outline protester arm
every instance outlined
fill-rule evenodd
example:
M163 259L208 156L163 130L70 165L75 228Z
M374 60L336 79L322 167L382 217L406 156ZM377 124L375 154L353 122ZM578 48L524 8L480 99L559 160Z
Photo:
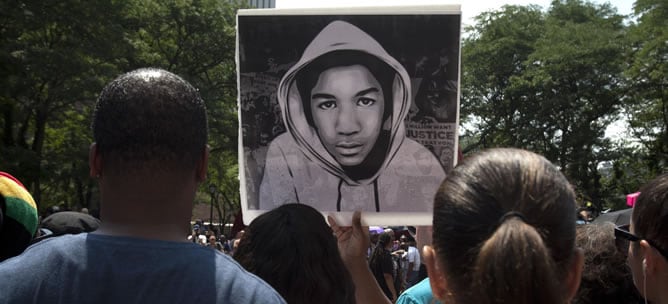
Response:
M392 302L387 298L375 279L368 265L366 258L366 251L369 245L369 236L368 227L361 226L361 213L357 211L353 213L352 227L340 227L332 216L328 216L328 220L337 238L339 252L345 264L353 279L355 286L355 295L357 303L381 304L388 304Z

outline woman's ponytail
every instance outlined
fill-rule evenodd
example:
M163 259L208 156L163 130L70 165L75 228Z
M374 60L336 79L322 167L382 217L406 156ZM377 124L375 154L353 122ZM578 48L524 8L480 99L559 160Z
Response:
M442 266L448 289L444 296L453 303L566 303L569 296L565 280L569 272L575 246L575 195L569 182L557 168L543 157L527 151L512 149L492 149L468 158L451 172L441 186L434 200L433 246Z
M472 280L472 290L484 290L485 292L471 294L481 297L470 303L515 303L519 304L542 303L565 303L564 296L560 288L560 279L557 275L555 263L541 236L535 228L527 223L520 217L512 217L502 221L499 226L489 239L482 245L473 269Z

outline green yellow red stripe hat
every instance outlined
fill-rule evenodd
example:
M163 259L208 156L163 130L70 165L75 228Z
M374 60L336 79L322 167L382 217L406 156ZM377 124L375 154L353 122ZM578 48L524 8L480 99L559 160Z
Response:
M36 203L31 195L22 183L11 175L7 173L0 171L0 261L20 254L30 243L34 235L38 225L38 215Z

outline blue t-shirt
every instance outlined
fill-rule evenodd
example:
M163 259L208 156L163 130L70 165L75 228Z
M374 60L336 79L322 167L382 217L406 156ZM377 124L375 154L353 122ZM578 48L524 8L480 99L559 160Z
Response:
M82 233L77 235L66 235L42 241L29 247L22 255L0 262L0 303L212 303L285 303L281 296L262 280L246 271L228 256L216 250L188 242L176 242Z
M441 302L435 299L432 294L429 278L426 278L417 284L406 290L400 295L395 304L440 304Z

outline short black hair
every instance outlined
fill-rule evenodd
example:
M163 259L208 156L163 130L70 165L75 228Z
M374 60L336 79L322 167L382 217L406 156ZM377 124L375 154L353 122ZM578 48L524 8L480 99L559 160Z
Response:
M311 126L315 126L311 110L311 91L316 84L319 78L321 73L331 68L358 65L364 66L374 76L381 86L384 98L384 106L383 120L392 115L393 107L393 84L397 72L385 62L373 55L361 51L349 50L341 50L327 53L315 59L302 68L296 75L296 83L303 105L304 111L307 121Z
M197 89L182 78L170 72L154 68L143 68L122 75L107 85L100 94L93 116L92 129L98 152L103 156L103 160L114 170L140 169L152 162L164 169L167 164L173 168L191 168L202 156L207 143L208 129L205 105Z

